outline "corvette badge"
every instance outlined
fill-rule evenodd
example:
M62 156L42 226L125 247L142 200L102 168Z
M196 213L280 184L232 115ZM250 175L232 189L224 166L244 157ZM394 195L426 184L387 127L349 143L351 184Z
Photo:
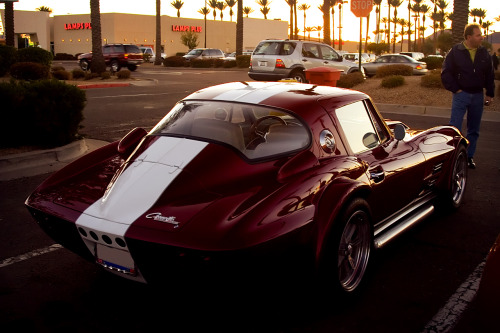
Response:
M177 228L179 224L179 222L175 220L175 217L173 216L168 217L164 216L162 216L162 214L158 212L159 213L151 213L145 216L148 218L152 219L156 221L172 224L174 225L174 228Z

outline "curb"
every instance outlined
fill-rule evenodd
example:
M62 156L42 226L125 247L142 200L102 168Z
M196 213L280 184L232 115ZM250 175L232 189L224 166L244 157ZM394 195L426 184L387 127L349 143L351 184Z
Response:
M99 88L118 87L125 87L130 86L130 83L107 83L103 84L87 84L77 85L78 88L83 89Z
M108 144L107 142L89 139L82 139L61 147L50 149L33 151L24 153L13 154L0 157L0 181L4 181L26 177L57 171L74 160L91 151Z

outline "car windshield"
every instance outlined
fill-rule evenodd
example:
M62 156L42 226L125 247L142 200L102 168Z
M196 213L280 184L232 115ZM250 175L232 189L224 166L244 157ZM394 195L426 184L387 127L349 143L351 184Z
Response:
M292 115L283 111L263 106L235 103L207 101L185 101L177 104L151 131L150 135L165 135L190 138L211 142L215 142L230 145L239 151L251 160L265 159L289 154L310 146L310 136L309 131L299 119Z
M140 49L135 45L125 45L125 49L127 53L142 53Z
M288 55L292 54L296 47L296 43L292 42L270 41L264 41L259 44L255 50L254 55Z
M204 51L201 49L194 49L190 51L186 54L189 55L199 55Z

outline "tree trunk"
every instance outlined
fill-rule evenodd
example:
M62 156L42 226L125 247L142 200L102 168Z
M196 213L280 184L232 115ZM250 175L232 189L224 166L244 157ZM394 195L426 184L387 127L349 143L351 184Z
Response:
M155 54L156 54L155 59L154 65L160 65L162 64L161 53L161 0L156 0L156 43L155 49L156 47Z
M243 49L243 0L238 0L237 3L237 14L236 35L236 55L242 55Z
M106 67L102 50L101 28L100 15L100 0L90 0L91 21L92 41L92 59L90 68L92 73L101 73L106 71Z
M13 2L7 2L4 4L5 8L4 14L5 16L5 25L6 45L9 46L14 47L15 45L14 34L15 36L14 21L14 7Z
M460 43L463 39L463 33L468 21L469 7L469 0L454 0L454 6L452 26L452 34L454 43Z
M323 26L324 36L324 43L329 45L331 44L330 33L330 10L329 3L330 5L330 0L324 0L322 9L323 13L323 18L324 22Z

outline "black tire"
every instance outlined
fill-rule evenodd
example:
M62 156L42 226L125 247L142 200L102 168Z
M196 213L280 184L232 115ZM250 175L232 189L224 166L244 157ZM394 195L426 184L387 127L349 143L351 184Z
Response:
M128 65L127 67L130 71L134 71L139 67L136 65Z
M80 68L84 71L86 71L90 69L89 66L89 64L87 60L84 59L79 62L79 64Z
M112 60L110 64L111 71L114 72L118 72L120 69L121 68L118 61L116 60Z
M449 175L447 188L444 194L444 200L445 208L455 210L459 208L463 202L465 190L467 182L468 174L468 165L466 149L461 143L457 149Z
M320 279L322 288L329 293L335 294L343 298L356 295L365 282L373 249L373 229L369 211L369 207L365 200L361 199L355 199L348 204L341 215L337 219L328 237L327 242L322 254L319 269Z
M304 83L306 82L306 80L304 72L296 70L290 74L290 78L293 79L295 79L297 82Z

